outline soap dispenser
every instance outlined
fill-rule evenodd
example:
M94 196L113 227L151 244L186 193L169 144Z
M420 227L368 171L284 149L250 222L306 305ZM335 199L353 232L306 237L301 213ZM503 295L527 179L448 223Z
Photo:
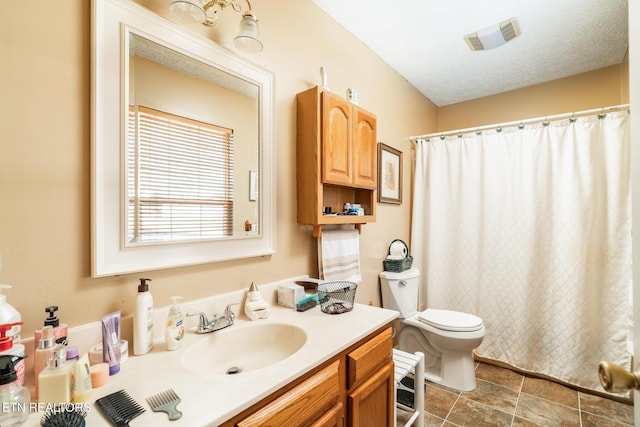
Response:
M262 296L256 285L253 281L247 293L245 304L245 313L250 320L267 319L270 313L269 306Z
M28 419L30 412L30 394L29 390L18 383L15 368L16 364L20 363L24 363L22 357L9 355L0 355L0 405L2 409L0 412L0 426L16 426L22 424Z
M44 326L51 326L52 328L54 339L54 343L63 345L67 345L68 324L60 322L59 318L54 314L60 307L53 305L45 308L45 312L48 314L44 321ZM41 338L42 329L34 330L34 348L37 349Z
M173 296L169 298L172 302L167 319L165 337L167 348L169 350L176 350L182 346L184 335L184 318L177 301L183 298L179 296Z
M153 346L153 298L149 290L149 286L147 282L152 280L145 278L140 278L140 282L138 286L138 293L136 299L136 306L133 320L134 330L133 336L134 340L133 351L134 355L142 355L151 351Z

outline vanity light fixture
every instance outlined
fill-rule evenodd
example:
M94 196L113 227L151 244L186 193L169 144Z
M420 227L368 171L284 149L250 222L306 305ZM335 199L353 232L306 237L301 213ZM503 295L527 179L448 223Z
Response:
M170 11L175 15L182 19L191 20L210 26L216 25L220 12L229 6L236 12L240 12L243 7L234 0L172 0L169 6ZM239 26L240 28L239 33L234 39L234 45L238 48L247 52L254 53L262 51L263 45L259 38L259 29L257 20L255 15L252 11L249 0L245 0L248 6L248 10L244 12Z
M515 18L512 18L491 26L463 36L471 50L475 51L492 49L501 46L520 35L518 24Z

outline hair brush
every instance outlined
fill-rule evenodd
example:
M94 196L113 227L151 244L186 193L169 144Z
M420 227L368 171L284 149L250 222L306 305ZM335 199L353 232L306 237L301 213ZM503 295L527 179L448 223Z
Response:
M47 410L42 419L40 425L43 427L85 427L85 418L86 414L84 410L74 405L73 407L64 407L52 410L51 409Z

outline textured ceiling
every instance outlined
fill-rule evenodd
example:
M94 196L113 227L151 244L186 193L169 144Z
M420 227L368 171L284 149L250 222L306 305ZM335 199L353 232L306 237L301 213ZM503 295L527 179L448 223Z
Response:
M316 4L358 38L434 103L443 106L537 84L621 63L624 58L628 44L627 0L404 0L398 3L385 0L313 0ZM513 17L517 20L522 35L496 49L472 52L462 37L468 34Z

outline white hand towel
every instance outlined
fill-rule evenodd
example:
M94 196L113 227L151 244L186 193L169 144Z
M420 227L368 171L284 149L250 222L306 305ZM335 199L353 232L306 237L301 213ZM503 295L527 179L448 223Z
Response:
M327 230L321 232L321 236L318 240L318 253L319 271L320 279L327 281L335 281L342 280L357 283L361 282L361 276L359 254L359 232L355 229L347 230Z

